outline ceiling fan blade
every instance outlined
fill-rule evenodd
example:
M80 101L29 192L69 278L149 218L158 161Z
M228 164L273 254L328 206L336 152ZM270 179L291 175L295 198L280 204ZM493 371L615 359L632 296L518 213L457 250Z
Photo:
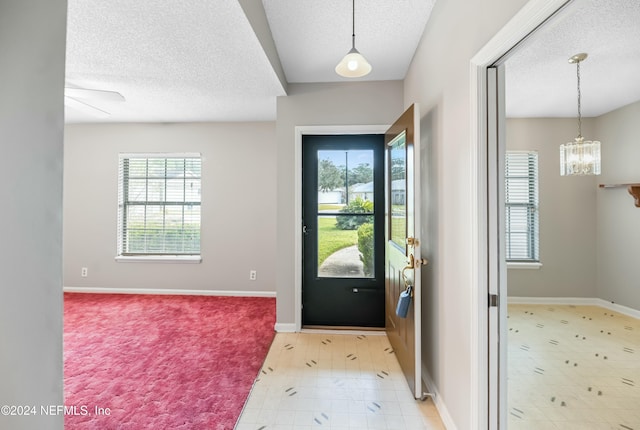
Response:
M88 104L82 101L66 95L65 100L65 105L80 111L94 116L100 118L108 118L110 115L110 113L94 106Z
M113 91L91 89L79 88L75 88L65 87L65 96L71 97L75 99L86 99L100 101L107 101L124 102L125 98L119 92Z

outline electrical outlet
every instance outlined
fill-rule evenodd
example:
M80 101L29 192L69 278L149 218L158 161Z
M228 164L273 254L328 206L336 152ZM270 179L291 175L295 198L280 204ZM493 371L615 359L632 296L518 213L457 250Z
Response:
M253 281L255 281L257 278L257 271L255 270L251 270L250 272L249 279Z
M88 275L88 268L86 267L82 267L81 272L81 276L83 277L87 277Z

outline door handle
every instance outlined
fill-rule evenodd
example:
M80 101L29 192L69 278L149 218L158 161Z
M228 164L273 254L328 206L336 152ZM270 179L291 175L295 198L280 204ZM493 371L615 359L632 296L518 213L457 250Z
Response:
M405 274L406 270L415 270L415 269L428 264L428 260L425 258L415 259L414 254L409 254L409 260L406 265L402 270L401 274L406 288L410 285L410 284Z
M410 285L409 281L405 273L408 270L413 270L415 261L413 254L410 254L409 257L409 261L408 261L406 266L402 269L401 274L405 287L405 289L409 287Z

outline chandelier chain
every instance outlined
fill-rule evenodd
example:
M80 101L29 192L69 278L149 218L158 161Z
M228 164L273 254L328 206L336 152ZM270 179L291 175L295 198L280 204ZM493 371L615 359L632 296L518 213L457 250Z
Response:
M578 109L578 138L582 138L581 129L581 99L580 78L580 61L576 61L577 71L577 87L578 105L577 103Z

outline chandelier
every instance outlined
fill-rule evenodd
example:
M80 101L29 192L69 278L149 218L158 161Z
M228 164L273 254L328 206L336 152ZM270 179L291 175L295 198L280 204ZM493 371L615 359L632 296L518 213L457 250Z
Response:
M577 74L578 114L578 136L571 142L560 145L560 170L561 176L599 175L601 172L601 166L600 141L585 141L581 133L581 101L580 78L580 63L587 58L587 53L581 53L573 56L569 59L569 63L576 64Z

